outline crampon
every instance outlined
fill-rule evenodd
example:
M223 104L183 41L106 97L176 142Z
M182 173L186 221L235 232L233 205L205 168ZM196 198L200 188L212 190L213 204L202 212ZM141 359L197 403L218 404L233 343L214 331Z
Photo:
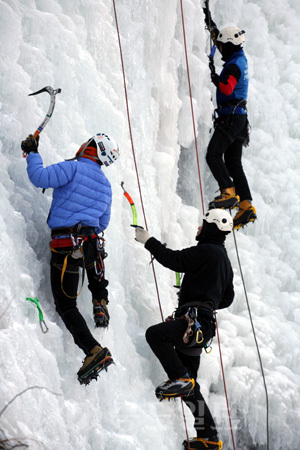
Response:
M83 368L81 368L78 373L78 380L80 384L88 385L93 379L97 380L99 373L103 370L107 371L107 368L112 364L114 364L111 354L107 348L104 348L100 353L93 358L88 355L86 359L89 358L92 360L87 364L83 364Z

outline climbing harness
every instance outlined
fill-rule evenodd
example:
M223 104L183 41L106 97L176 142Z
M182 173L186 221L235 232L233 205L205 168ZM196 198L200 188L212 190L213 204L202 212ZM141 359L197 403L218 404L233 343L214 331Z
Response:
M80 223L73 227L53 229L51 234L52 240L49 245L50 249L52 252L66 255L62 264L53 263L61 272L61 288L63 293L69 298L77 298L81 293L83 287L85 276L85 270L94 267L95 273L99 281L104 275L104 271L105 269L103 260L107 257L104 246L105 241L102 232L102 236L96 234L94 228L82 226ZM82 278L81 287L79 293L74 296L71 296L66 293L63 287L63 282L64 276L67 270L69 255L75 260L81 260L74 266L78 267L78 266L82 267Z
M56 95L61 92L61 88L55 89L54 90L51 86L47 86L33 93L29 94L29 96L37 95L44 92L48 92L50 96L50 105L47 113L44 119L40 125L38 127L34 133L34 138L36 139L37 137L43 130L49 121L53 113L55 107ZM26 158L27 154L23 152L23 157Z
M48 328L44 319L43 313L39 303L39 299L37 297L35 298L31 298L27 297L26 300L29 301L30 301L35 304L38 310L39 318L39 319L41 330L44 334L48 332L49 329Z

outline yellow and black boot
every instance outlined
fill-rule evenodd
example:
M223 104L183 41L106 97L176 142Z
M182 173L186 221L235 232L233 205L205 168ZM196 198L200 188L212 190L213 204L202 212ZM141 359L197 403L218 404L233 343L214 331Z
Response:
M196 437L191 439L189 439L189 443L186 439L183 443L184 449L197 450L221 450L223 446L223 445L222 441L219 441L217 436L216 436L212 438L200 438Z
M239 229L243 227L247 224L255 221L257 217L255 208L249 200L244 200L240 202L239 206L239 210L233 220L234 225L234 229Z
M99 301L97 299L93 299L93 311L95 326L105 328L103 327L108 327L110 317L107 306L107 300L103 299Z
M169 399L173 398L193 395L195 384L195 380L192 378L177 378L179 379L168 380L157 387L155 392L156 396L160 401L165 399Z
M233 187L229 187L231 188L222 189L220 195L216 197L213 201L209 203L209 209L217 208L226 209L238 208L240 199L238 195L236 195L235 188Z

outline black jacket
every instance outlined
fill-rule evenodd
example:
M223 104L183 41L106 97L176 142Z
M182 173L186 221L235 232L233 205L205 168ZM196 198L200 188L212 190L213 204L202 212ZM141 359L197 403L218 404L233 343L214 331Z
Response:
M166 248L163 244L152 236L145 244L145 248L150 251L159 263L168 268L176 272L184 273L182 284L180 292L179 307L182 307L186 303L195 301L212 302L214 310L229 307L234 300L233 275L232 268L224 244L218 241L200 242L195 246L178 251L176 251Z

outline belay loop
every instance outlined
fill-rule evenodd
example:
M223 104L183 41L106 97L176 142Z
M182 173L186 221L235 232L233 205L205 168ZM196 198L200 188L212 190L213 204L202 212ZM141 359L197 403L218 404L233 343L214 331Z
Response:
M44 334L48 332L49 329L48 328L44 320L43 314L39 303L39 299L37 297L33 299L28 297L28 298L25 299L28 301L30 301L36 304L38 310L39 316L40 325L41 329Z

